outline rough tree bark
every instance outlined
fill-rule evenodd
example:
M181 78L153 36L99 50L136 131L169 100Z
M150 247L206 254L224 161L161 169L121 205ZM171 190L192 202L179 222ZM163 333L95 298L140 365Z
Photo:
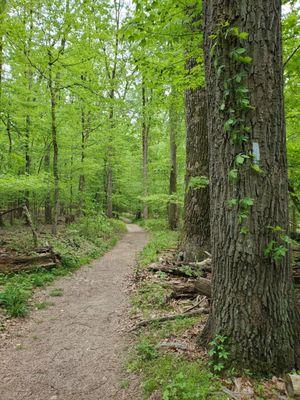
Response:
M300 341L295 323L296 315L289 253L276 262L265 250L272 240L281 244L279 236L271 227L279 226L286 232L288 228L288 191L283 94L282 54L280 25L281 15L281 4L279 0L262 1L258 0L231 1L225 0L205 0L204 5L206 76L208 103L208 133L210 149L210 195L213 269L212 292L211 336L218 334L227 337L226 346L230 356L229 364L239 369L243 368L262 373L281 373L295 367L295 350ZM233 145L223 127L227 118L221 107L225 92L224 83L241 72L241 63L234 60L231 55L233 50L242 47L236 38L230 35L215 49L215 53L210 52L214 39L211 35L217 33L224 22L230 27L238 27L240 32L249 32L249 37L242 42L247 54L252 57L252 62L243 70L252 108L247 111L248 141ZM247 198L254 199L247 221L248 234L243 234L238 221L241 210L239 206L229 207L227 202L233 198L239 200ZM228 179L229 173L235 166L236 155L240 153L250 154L256 152L262 173L254 172L252 158L246 160L234 183ZM234 93L229 93L225 111L235 107ZM214 66L217 57L223 66L221 74ZM245 116L233 112L235 119Z
M178 125L178 113L176 107L176 91L172 88L169 112L170 146L170 167L169 188L169 192L170 196L176 195L177 191L177 145L176 140ZM170 229L175 230L178 225L178 209L176 201L170 199L168 206L168 211L169 223Z
M209 187L205 186L198 188L192 188L191 181L192 177L209 177L209 159L207 129L207 111L205 90L200 88L186 90L185 97L186 121L186 175L185 177L186 183L184 209L184 219L181 246L186 260L199 260L207 257L204 251L210 251L210 230L209 207ZM191 68L196 65L195 61L190 59L187 67Z

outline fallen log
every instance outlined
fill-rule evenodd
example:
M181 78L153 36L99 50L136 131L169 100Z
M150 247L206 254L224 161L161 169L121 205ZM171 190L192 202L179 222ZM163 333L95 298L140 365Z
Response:
M167 348L178 350L187 351L189 350L188 346L184 343L174 342L162 342L156 347L159 349L163 349Z
M135 326L135 327L130 330L134 331L151 324L154 323L160 323L173 320L178 319L188 318L201 315L203 314L207 314L209 313L209 309L205 308L201 308L201 309L191 311L187 313L176 314L174 315L164 316L159 318L155 318L147 320L142 321Z
M211 260L207 259L202 262L196 263L189 263L177 262L174 264L160 264L154 263L149 265L148 269L153 272L162 272L173 275L182 277L191 278L198 278L201 273L212 272L211 264Z
M5 254L0 256L0 273L13 273L41 268L49 269L56 266L60 264L60 256L51 249L47 250L49 251L40 254L38 249L36 254L30 255L9 255Z
M200 270L198 273L192 269L186 269L178 267L171 265L165 265L151 264L148 268L150 271L155 272L161 272L172 275L182 277L191 278L195 278L199 276Z
M189 262L179 261L175 262L175 265L180 266L178 265L185 266L189 266L202 269L206 269L209 271L211 271L211 266L212 262L211 258L208 258L200 262Z
M203 278L199 278L196 280L191 282L176 284L175 283L172 287L172 293L169 297L173 299L188 298L194 298L200 295L203 295L209 298L211 297L211 282L209 279Z
M289 396L293 399L300 399L300 375L294 374L288 374L285 376L285 380L286 390Z

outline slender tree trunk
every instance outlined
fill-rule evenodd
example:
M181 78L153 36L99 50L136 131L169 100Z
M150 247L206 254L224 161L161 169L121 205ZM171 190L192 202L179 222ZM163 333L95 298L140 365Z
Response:
M9 165L11 168L11 162L12 148L12 144L11 127L10 116L11 115L7 114L6 123L6 130L8 139L8 143L9 147L8 146L9 161Z
M3 53L4 49L3 45L4 41L3 36L4 38L4 32L2 28L3 20L4 20L4 16L6 5L6 0L2 0L0 4L0 116L2 112L2 91L3 71L3 62L4 64L3 57Z
M25 172L28 176L30 173L31 160L30 153L30 145L31 123L31 119L28 109L25 119ZM30 57L32 41L33 25L33 12L30 8L29 15L29 35L28 42L25 46L24 53L27 58ZM25 74L26 75L27 83L28 96L27 97L27 104L29 107L32 100L31 96L32 86L32 72L31 67L29 67ZM30 209L30 205L29 196L30 195L29 191L25 191L25 203L28 210Z
M106 187L107 195L107 208L106 213L108 218L112 218L113 216L113 205L112 201L113 189L113 172L111 158L109 155L107 162L107 189Z
M25 141L25 172L28 176L30 173L31 160L30 153L30 137L31 121L30 116L28 113L26 116ZM30 194L29 191L25 191L25 203L28 210L30 209L30 202L29 198Z
M81 173L79 177L79 191L81 194L81 198L82 196L82 192L84 191L85 185L84 165L85 155L85 148L86 128L86 122L85 113L83 108L82 106L81 115ZM82 197L80 201L82 207Z
M147 113L146 108L147 102L146 91L145 86L143 81L142 86L142 142L142 146L143 154L142 152L143 174L143 186L144 192L143 194L146 199L148 195L148 161L149 139L149 124L147 120ZM145 201L143 209L143 215L144 219L148 219L149 215L149 210L148 205Z
M52 230L53 235L57 235L57 229L59 209L59 184L58 161L58 149L57 134L56 111L56 92L55 83L53 80L52 69L52 65L50 65L49 82L50 93L51 103L51 132L52 136L53 156L53 168L54 188L54 192L53 209L54 213L53 217Z
M176 141L177 137L178 121L178 113L176 107L176 96L173 88L172 90L171 97L171 102L169 111L170 137L170 167L169 188L169 192L170 196L176 196L177 192L177 145ZM169 223L170 229L175 230L178 225L178 209L176 201L171 199L168 205L168 209Z
M106 170L106 197L107 201L106 206L106 214L108 218L112 218L113 216L113 171L112 158L113 154L112 143L114 124L114 105L112 105L110 110L109 117L110 134L110 138L107 151ZM114 100L114 90L112 89L110 96L111 99Z
M69 211L71 217L73 213L73 196L74 198L73 189L73 171L74 159L73 148L72 151L70 163L70 175L69 180L70 178L70 198Z
M51 224L52 222L52 215L51 198L49 190L46 194L45 203L45 223L47 224ZM45 154L44 159L44 167L45 171L49 173L50 171L50 145L51 144L47 145Z
M263 373L280 373L295 368L295 342L299 347L299 332L296 328L296 315L289 253L285 254L283 249L287 247L283 237L288 229L288 192L283 89L281 34L280 27L281 19L280 0L263 1L259 0L232 1L222 0L205 0L204 5L206 76L208 103L208 134L210 150L210 190L213 276L212 283L212 293L211 338L218 334L226 337L224 345L229 353L228 365ZM250 105L238 102L249 88ZM249 38L243 34L239 37L240 32L249 32ZM241 161L241 154L249 157ZM276 251L282 252L276 258Z
M210 229L209 206L209 187L204 180L209 178L209 159L207 129L207 110L205 90L200 88L186 90L185 95L186 125L186 170L185 183L186 181L184 208L184 216L181 246L185 259L193 261L202 259L207 256L203 252L210 251ZM193 183L193 177L202 180L202 184L196 181ZM190 68L192 63L197 65L190 59Z

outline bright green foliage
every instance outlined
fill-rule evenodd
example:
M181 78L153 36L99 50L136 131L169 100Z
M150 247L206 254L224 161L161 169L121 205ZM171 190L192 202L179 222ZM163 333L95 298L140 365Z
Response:
M167 223L162 220L148 220L143 224L146 229L150 229L152 235L152 239L150 241L145 247L139 256L139 261L141 266L145 266L156 260L157 255L160 251L174 247L177 245L178 237L178 233L173 231L167 230Z
M191 177L188 185L189 189L197 190L200 189L205 188L208 184L209 186L209 179L205 176L194 176L196 177Z
M5 286L4 290L0 291L0 305L4 307L9 315L13 317L22 317L26 316L28 312L27 301L29 298L31 293L26 287L25 285L15 285L11 283Z
M135 371L143 370L144 380L142 386L147 398L156 390L161 390L164 400L204 400L208 398L215 399L221 399L226 397L218 394L219 385L209 370L199 361L191 362L179 356L173 355L159 355L153 346L146 342L141 342L139 346L138 357L135 362L130 364L129 369Z
M210 349L208 353L211 358L210 365L211 366L213 371L216 372L220 372L225 368L225 364L227 359L229 355L228 351L226 349L226 342L227 338L221 335L218 335L209 343Z
M62 257L60 266L49 271L41 269L16 274L8 275L0 274L0 307L3 307L9 315L13 317L24 316L28 313L28 301L31 296L33 289L51 284L58 277L70 274L80 266L87 263L93 258L100 256L111 247L125 230L125 226L121 221L113 220L109 220L102 216L98 215L80 219L79 221L71 225L66 231L60 232L57 239L50 235L47 236L46 241L50 243L56 251L59 251ZM32 245L29 238L26 236L23 243L17 238L15 243L8 244L8 247L12 248L16 251L23 251L23 248L28 250ZM59 288L49 292L52 297L64 295ZM45 308L42 304L36 308ZM22 232L20 232L20 239L22 236Z

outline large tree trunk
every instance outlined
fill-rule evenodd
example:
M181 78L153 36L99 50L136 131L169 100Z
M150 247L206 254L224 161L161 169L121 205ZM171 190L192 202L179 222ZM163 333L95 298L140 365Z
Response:
M208 148L207 125L207 113L206 98L204 88L188 89L185 94L186 124L186 182L184 210L184 218L181 247L184 252L185 259L190 260L198 260L207 257L204 252L210 250L210 230L209 207L209 188L205 181L209 175L209 159ZM196 186L194 188L192 178L199 178L203 177L203 184L200 185L195 182ZM189 64L190 69L194 63L191 59Z
M176 94L173 87L172 89L169 112L170 136L170 167L169 188L169 192L170 196L176 196L177 192L177 145L176 140L178 125L178 113L176 107ZM169 223L170 229L175 230L178 224L178 209L176 201L171 199L168 205L168 209Z
M287 244L280 237L288 230L288 192L283 91L280 20L281 13L279 0L262 1L258 0L233 1L221 0L205 0L204 5L206 76L208 103L208 134L210 149L210 192L213 278L212 283L212 299L213 299L210 337L220 334L226 337L225 345L229 353L229 365L262 373L281 373L295 366L295 340L299 343L295 325L295 306L289 253L276 258L276 249ZM248 88L251 107L247 103L240 104L241 92L245 98L245 90L239 91L241 84ZM240 166L240 154L250 155ZM249 32L249 37L243 33L238 39L237 29L229 30L238 26L239 32ZM267 246L273 242L273 249L268 251ZM240 50L235 55L233 50L243 48L247 51Z

